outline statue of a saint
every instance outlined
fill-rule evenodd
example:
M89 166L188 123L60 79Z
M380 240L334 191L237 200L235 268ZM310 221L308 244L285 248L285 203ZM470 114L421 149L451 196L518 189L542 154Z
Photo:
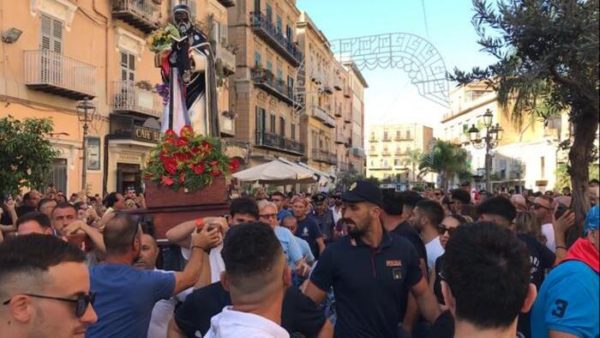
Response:
M168 99L162 119L162 130L171 129L178 131L185 124L191 125L196 132L217 137L220 136L217 103L215 64L215 56L207 37L192 24L189 7L183 3L173 7L173 24L177 30L178 34L170 34L170 48L158 53L163 82L168 86Z

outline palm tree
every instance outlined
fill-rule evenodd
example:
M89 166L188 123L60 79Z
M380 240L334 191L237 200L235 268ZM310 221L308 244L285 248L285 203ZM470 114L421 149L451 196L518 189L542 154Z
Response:
M421 151L418 149L408 150L408 156L407 160L408 164L412 166L412 182L416 182L417 178L416 167L421 163L421 159L423 155Z
M466 150L455 144L444 141L437 141L430 151L422 156L419 166L419 169L428 172L435 172L440 176L441 186L444 190L448 190L448 181L457 175L469 171L467 159L468 157Z

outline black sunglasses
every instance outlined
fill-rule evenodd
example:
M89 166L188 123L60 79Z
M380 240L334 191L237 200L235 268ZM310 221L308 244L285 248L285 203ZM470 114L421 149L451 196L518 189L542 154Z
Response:
M449 236L452 236L457 229L456 227L448 227L443 224L439 224L437 227L437 230L440 235L442 235L448 232Z
M42 295L27 293L22 294L35 298L47 299L60 301L74 303L76 304L75 309L75 316L80 319L85 313L89 305L93 305L95 298L95 292L91 292L88 294L80 294L74 299L69 298L57 297ZM13 297L3 302L3 305L8 305L11 301Z

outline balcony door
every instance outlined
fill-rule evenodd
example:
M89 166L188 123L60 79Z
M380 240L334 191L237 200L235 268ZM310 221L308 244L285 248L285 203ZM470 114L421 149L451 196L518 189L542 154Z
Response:
M135 55L132 54L125 51L120 51L120 79L119 90L116 91L115 96L115 107L119 109L129 110L136 106L135 75Z
M266 127L266 116L264 108L256 107L256 123L257 139L256 143L262 146L264 138L264 134Z
M63 23L60 21L49 16L42 14L41 19L40 61L41 81L42 83L60 86L63 81L63 62L62 58L63 46Z

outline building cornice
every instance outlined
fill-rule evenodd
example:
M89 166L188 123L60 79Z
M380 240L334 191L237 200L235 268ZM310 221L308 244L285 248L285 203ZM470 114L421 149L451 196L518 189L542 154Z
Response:
M445 119L442 119L441 123L445 123L450 121L454 119L467 114L477 109L494 102L498 99L494 97L487 100L481 102L467 109L449 117Z

